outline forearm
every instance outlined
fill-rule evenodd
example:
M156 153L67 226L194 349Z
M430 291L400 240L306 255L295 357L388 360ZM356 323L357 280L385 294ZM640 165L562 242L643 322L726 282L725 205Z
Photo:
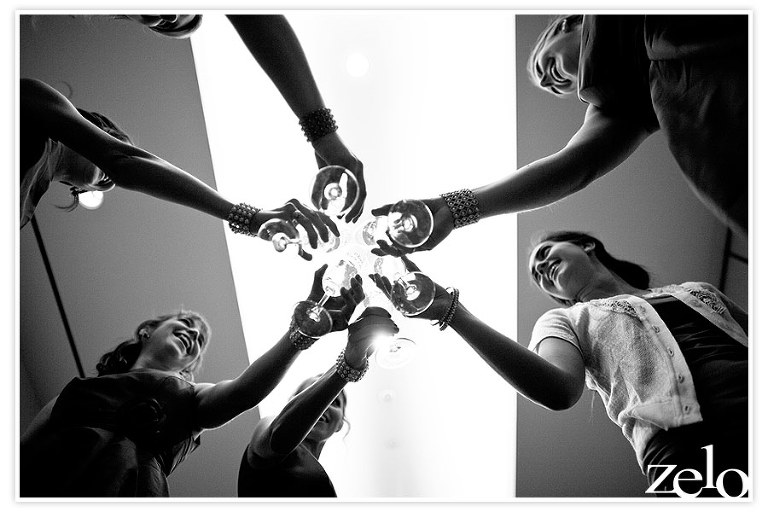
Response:
M149 195L156 198L189 207L223 220L227 218L233 204L204 182L164 160L137 148L129 149L129 154L122 153L97 163L117 186Z
M498 332L478 319L460 303L450 325L490 367L525 397L549 409L560 410L568 408L574 402L573 395L569 390L572 384L567 374L541 357L521 345Z
M278 15L230 15L228 18L255 59L273 82L296 116L300 117L325 106L319 91L302 47L294 31L284 16Z
M524 166L505 178L475 190L483 217L535 209L555 202L581 190L625 161L650 134L648 130L631 118L609 115L590 104L587 110L583 124L566 145L558 151Z
M215 428L229 421L241 413L258 405L275 387L282 379L299 354L299 350L294 347L287 332L276 344L257 359L239 376L232 380L220 382L198 393L198 419L202 428Z
M515 171L511 174L497 181L473 190L477 198L482 218L504 214L520 212L539 208L565 198L588 185L596 174L584 164L574 169L567 168L564 159L556 154L538 160Z
M347 382L336 373L335 368L331 368L315 383L292 399L272 422L269 440L269 447L273 453L284 454L291 453L305 438L319 419L342 390Z

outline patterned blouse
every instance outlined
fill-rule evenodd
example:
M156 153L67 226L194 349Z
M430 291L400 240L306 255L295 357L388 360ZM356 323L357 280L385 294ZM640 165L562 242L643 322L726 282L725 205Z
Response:
M676 340L655 310L644 298L661 295L671 295L687 305L740 344L748 346L748 336L734 318L731 312L744 311L709 283L687 282L652 289L642 297L622 295L580 303L568 308L552 309L540 317L534 326L529 349L536 352L541 341L549 337L559 338L575 346L582 355L586 372L585 381L588 388L596 391L602 399L611 420L618 425L635 450L639 464L647 443L660 429L667 429L703 421L691 374Z

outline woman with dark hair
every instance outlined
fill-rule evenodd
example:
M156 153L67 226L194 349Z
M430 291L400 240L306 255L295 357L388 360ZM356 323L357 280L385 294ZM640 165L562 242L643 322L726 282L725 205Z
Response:
M368 307L348 329L347 345L333 366L326 373L304 380L282 411L276 417L265 417L258 422L251 440L242 457L238 480L238 497L337 497L336 492L332 482L319 460L323 447L330 437L341 430L346 420L347 395L344 389L347 383L359 381L367 371L372 346L377 337L397 333L398 329L386 311L377 307Z
M144 193L160 199L187 206L227 221L234 232L255 236L262 222L275 218L283 218L301 226L306 230L311 246L316 248L319 238L326 242L329 238L329 231L338 236L338 229L329 217L292 199L282 206L271 210L261 210L243 203L236 205L223 198L217 191L190 174L130 143L130 138L104 115L79 110L64 96L46 83L33 79L22 79L20 86L20 157L21 167L20 188L21 228L30 220L40 199L54 180L71 186L73 196L92 190L107 191L116 186ZM311 255L300 249L299 254L306 259L311 259Z
M664 497L678 493L676 480L663 472L669 467L697 471L700 475L725 474L722 488L703 488L702 479L682 483L680 488L691 495L739 496L748 489L748 314L709 283L691 282L649 288L649 276L641 266L612 257L598 239L582 232L558 232L543 237L530 252L530 274L540 290L565 307L548 310L535 324L528 349L496 331L471 314L458 299L458 290L449 292L437 284L434 304L419 316L455 330L501 376L528 399L553 411L571 408L581 396L585 384L600 396L611 420L619 426L636 453L637 460L653 491ZM388 292L392 287L385 277L372 276L379 287ZM708 458L706 448L711 445L714 456ZM416 269L412 262L405 261L410 270Z
M748 159L749 136L748 71L748 15L720 15L565 15L555 17L534 45L527 65L532 82L538 87L557 96L574 96L588 104L583 124L563 148L521 168L499 181L480 187L455 191L424 201L433 213L435 226L429 241L415 250L431 250L453 231L483 218L539 208L568 197L619 166L654 132L661 130L676 161L698 197L722 221L742 235L748 232ZM400 255L413 250L387 244L376 252ZM386 215L390 204L372 210L375 215Z
M98 376L74 379L38 414L22 437L20 456L20 496L28 497L160 497L169 495L167 476L199 445L202 431L219 427L259 403L276 386L307 344L307 340L292 326L275 345L252 363L238 377L216 383L194 383L193 375L199 368L210 340L210 329L206 321L196 313L182 311L145 321L138 326L133 337L103 356L97 366ZM324 305L331 314L334 330L344 330L356 306L363 298L361 278ZM325 265L315 273L310 300L318 300Z

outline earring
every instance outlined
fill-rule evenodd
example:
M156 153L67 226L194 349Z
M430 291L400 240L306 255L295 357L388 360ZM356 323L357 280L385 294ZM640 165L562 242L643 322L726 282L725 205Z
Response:
M143 330L139 332L139 337L142 339L148 339L149 337L149 333L145 330Z

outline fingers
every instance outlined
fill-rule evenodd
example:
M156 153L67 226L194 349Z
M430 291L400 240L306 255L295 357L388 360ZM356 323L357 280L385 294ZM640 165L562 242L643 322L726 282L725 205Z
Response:
M393 244L389 244L381 240L376 240L379 247L371 250L372 253L378 256L384 256L388 255L396 257L401 257L408 253L402 248Z
M382 292L386 295L388 299L391 298L391 293L392 287L387 278L382 276L378 274L370 274L369 277Z
M401 258L402 262L403 261L406 268L409 272L420 272L420 270L418 266L410 260L407 256L403 255Z
M304 228L311 246L313 248L317 248L317 235L320 230L317 230L310 217L316 217L310 210L302 205L297 200L293 199L286 203L289 212L292 208L293 210L290 216L290 219L292 223L300 225ZM327 240L327 229L323 224L325 231Z
M306 261L310 261L314 258L313 257L310 253L306 252L303 248L299 247L297 255Z
M324 274L329 264L324 264L316 270L314 274L313 282L310 294L308 299L317 301L323 294L323 287L322 282Z
M371 210L371 213L375 216L384 216L388 215L389 211L391 208L392 204L388 204Z
M334 222L329 216L322 212L316 212L318 216L325 225L334 235L334 236L339 237L340 233L338 228Z

